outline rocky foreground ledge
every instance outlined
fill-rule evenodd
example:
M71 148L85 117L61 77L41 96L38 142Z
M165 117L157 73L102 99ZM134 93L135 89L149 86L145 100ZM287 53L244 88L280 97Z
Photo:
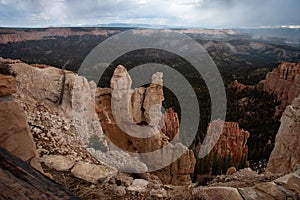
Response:
M115 160L125 168L143 168L148 167L138 158L133 158L128 154L116 150L106 152L113 147L104 138L104 132L113 138L116 133L123 133L117 129L112 117L112 110L110 106L112 89L97 89L95 84L71 72L41 65L32 66L20 61L2 59L0 72L5 75L0 76L0 146L6 148L10 153L1 156L11 163L14 168L8 168L5 159L0 160L1 175L0 182L8 187L1 187L1 197L5 199L15 197L13 191L17 190L23 194L24 199L39 199L40 196L29 195L27 186L30 180L22 178L23 183L18 185L8 181L2 177L9 177L13 180L22 179L16 172L25 173L29 168L32 173L33 179L43 180L48 183L55 181L74 194L84 199L300 199L300 186L299 153L297 144L299 144L299 108L300 97L296 98L292 105L288 107L281 121L280 133L276 139L276 146L269 165L270 172L263 174L258 174L248 169L241 170L229 176L218 176L206 186L198 186L198 183L191 183L188 175L193 169L193 155L188 153L172 165L156 173L129 174L120 172L117 168L108 164L110 160ZM130 84L112 87L125 87L135 98L128 98L132 105L130 112L134 114L136 122L144 122L151 123L149 116L149 105L161 103L163 97L161 93L161 86L156 76L149 88L130 89ZM157 144L162 145L168 144L179 128L170 122L170 118L177 122L175 113L170 111L165 121L161 121L153 126L165 126L154 141L149 141L149 146L141 145L140 141L125 136L120 142L129 150L153 150ZM58 191L62 191L66 196L53 196L54 199L76 198L54 183L53 185ZM14 159L14 155L24 160L17 163L9 161ZM169 185L180 181L185 182L184 186ZM125 78L130 83L127 74L119 74L118 78ZM247 146L243 146L239 152L244 152ZM149 93L155 93L154 98L150 98ZM271 171L279 164L278 171ZM290 145L296 148L288 148ZM40 190L46 190L43 186Z

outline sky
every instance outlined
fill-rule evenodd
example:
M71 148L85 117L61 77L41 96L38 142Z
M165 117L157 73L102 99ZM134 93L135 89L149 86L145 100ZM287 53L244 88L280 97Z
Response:
M225 28L248 27L273 26L290 25L300 25L300 0L0 0L0 26L19 27L37 27L60 26L78 26L93 25L115 23L124 23L145 24L176 27L206 27Z

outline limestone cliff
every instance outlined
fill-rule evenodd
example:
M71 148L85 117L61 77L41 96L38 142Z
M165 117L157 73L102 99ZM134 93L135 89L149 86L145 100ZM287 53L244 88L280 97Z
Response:
M296 170L300 167L300 112L300 96L298 96L291 105L287 106L281 118L281 125L276 136L275 145L270 157L267 167L266 171L274 173L287 173L292 172Z
M282 112L286 106L291 104L294 99L300 94L300 63L290 63L286 62L281 64L271 72L267 73L266 80L262 81L264 90L270 93L275 93L279 101L280 99L282 103L280 109Z
M169 137L176 137L178 132L179 122L177 114L169 109L166 113L164 117L161 111L162 103L164 97L162 87L162 73L157 73L152 76L152 82L148 88L143 88L131 89L131 79L126 69L122 66L118 66L114 72L111 82L111 88L98 88L96 96L96 109L104 132L111 142L117 147L129 152L138 153L146 153L155 151L167 146L171 152L175 153L170 157L164 159L168 160L174 156L176 151L186 149L184 154L177 160L168 166L152 173L156 175L166 184L188 184L191 182L190 175L194 171L195 159L193 153L181 144L172 145L169 141ZM163 161L152 155L140 156L140 159L148 165L160 165ZM174 123L170 122L174 119Z
M25 161L33 167L42 172L43 172L36 149L34 141L28 125L25 113L23 109L19 103L14 99L13 100L12 94L16 92L16 79L12 76L5 76L0 74L0 146L4 148L8 151Z

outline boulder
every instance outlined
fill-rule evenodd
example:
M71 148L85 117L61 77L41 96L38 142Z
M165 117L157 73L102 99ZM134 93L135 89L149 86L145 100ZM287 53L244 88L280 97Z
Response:
M128 191L141 192L146 192L147 190L147 186L149 183L149 182L143 179L134 179L134 180L131 185L127 188Z
M235 173L236 172L237 172L236 168L235 167L231 167L227 169L226 175L231 175Z
M96 184L97 183L100 181L104 181L109 178L117 174L117 170L114 168L104 165L99 165L86 162L82 161L78 161L72 169L71 172L75 177L82 179L88 182Z
M202 199L213 200L218 199L243 200L242 196L241 196L236 188L228 187L198 187L193 189L193 196L197 198L198 199Z
M45 163L48 167L54 169L58 171L67 171L73 167L75 163L75 161L74 161L69 158L65 156L59 155L43 155L45 156L41 157L41 162Z

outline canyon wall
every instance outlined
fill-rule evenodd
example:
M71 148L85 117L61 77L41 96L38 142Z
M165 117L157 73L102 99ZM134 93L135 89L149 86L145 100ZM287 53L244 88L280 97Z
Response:
M291 104L294 99L300 94L300 63L291 63L285 62L281 64L271 72L267 73L266 80L262 81L263 85L263 89L269 93L274 93L276 94L278 99L282 102L280 109L281 110L283 111L286 106Z
M270 157L269 160L266 171L274 173L289 173L295 171L300 168L300 109L300 96L298 96L291 105L287 106L281 118L281 123L280 127L276 136L275 145Z
M24 111L20 104L11 96L16 92L16 82L15 77L6 75L0 75L0 146L25 161L33 167L39 171L43 172L36 149L30 129L27 123L27 119Z
M248 154L247 140L250 136L249 132L239 128L239 124L236 122L224 122L223 131L218 140L218 141L213 148L211 154L216 155L221 158L230 158L233 166L236 166L236 164L243 165L246 163ZM210 128L211 124L209 124L208 131L212 131Z
M235 171L242 168L247 167L248 163L248 150L247 141L250 135L249 132L239 128L238 122L225 122L221 120L216 120L211 123L209 123L206 136L206 140L202 143L198 144L199 154L200 158L197 163L196 179L202 180L202 174L213 174L211 175L225 174L230 169ZM221 132L221 135L216 134ZM211 149L208 153L207 151ZM221 131L222 124L223 126Z
M98 35L107 36L110 34L120 32L116 30L108 30L97 28L90 28L78 30L73 30L70 28L46 28L44 29L32 29L28 30L14 29L0 29L0 44L5 44L11 42L18 42L32 40L36 40L51 39L54 37L63 37L73 36L94 35Z

